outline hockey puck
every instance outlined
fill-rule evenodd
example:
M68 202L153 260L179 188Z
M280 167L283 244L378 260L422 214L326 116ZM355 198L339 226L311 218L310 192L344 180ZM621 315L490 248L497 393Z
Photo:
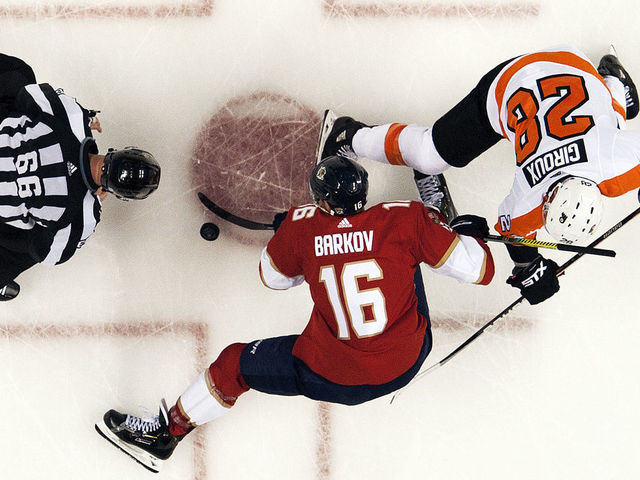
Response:
M202 238L208 241L213 241L217 239L220 231L218 226L213 223L203 223L200 229L200 234Z

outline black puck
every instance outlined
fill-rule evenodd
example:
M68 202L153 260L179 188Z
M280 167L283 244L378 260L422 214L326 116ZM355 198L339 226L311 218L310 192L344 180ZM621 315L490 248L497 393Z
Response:
M200 234L202 238L208 241L212 241L217 239L220 231L217 225L213 223L203 223L200 229Z

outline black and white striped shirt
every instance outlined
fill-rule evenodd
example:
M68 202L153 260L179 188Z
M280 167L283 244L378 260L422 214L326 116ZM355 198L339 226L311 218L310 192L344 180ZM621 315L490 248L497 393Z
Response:
M33 249L41 263L54 265L68 260L93 232L100 219L101 203L84 182L81 172L81 165L89 152L98 153L90 133L88 112L71 97L47 84L32 84L24 87L17 96L15 103L16 112L0 121L0 222L22 230L29 230L32 234Z

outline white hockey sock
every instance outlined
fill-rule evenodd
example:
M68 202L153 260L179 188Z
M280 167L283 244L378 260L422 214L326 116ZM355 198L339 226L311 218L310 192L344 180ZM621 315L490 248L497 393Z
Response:
M411 124L404 127L398 138L398 146L404 162L407 166L426 174L440 174L450 166L438 153L433 142L431 128ZM386 124L373 127L363 128L357 131L352 141L353 150L359 157L363 157L383 163L390 163L385 148L386 137L391 124Z
M205 373L200 374L180 397L178 401L178 406L193 425L202 425L221 416L227 412L231 406L224 402L210 381L208 371L203 372Z

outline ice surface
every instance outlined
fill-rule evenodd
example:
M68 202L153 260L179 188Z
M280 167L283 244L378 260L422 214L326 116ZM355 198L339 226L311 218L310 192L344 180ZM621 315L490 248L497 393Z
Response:
M191 174L192 151L204 124L229 101L265 91L295 99L319 113L327 106L370 123L397 121L430 124L463 96L493 65L518 54L559 43L576 43L596 62L613 42L628 71L640 73L636 25L640 17L629 2L540 1L523 4L502 1L450 2L413 1L181 0L63 0L56 2L0 0L1 50L30 62L39 80L61 86L88 108L100 109L104 133L95 136L101 149L134 144L152 151L163 165L162 188L147 201L123 203L108 198L98 231L69 263L55 268L37 267L20 276L21 297L0 307L1 460L4 477L19 479L143 479L151 475L101 439L92 428L105 410L115 407L136 412L139 404L155 410L161 395L171 403L228 343L301 331L311 308L306 288L280 293L263 288L256 273L259 252L268 235L256 232L253 243L239 240L236 231L211 217L198 203L195 193L202 186ZM428 478L436 480L481 479L570 479L637 478L640 474L638 343L640 334L635 293L640 267L635 244L640 228L636 219L601 245L618 251L617 259L583 258L561 278L562 292L538 307L522 305L444 367L428 375L390 405L387 397L358 407L322 406L302 398L271 397L251 392L242 397L231 412L182 444L158 479L291 479ZM466 286L424 271L434 326L434 350L425 365L440 360L518 295L502 282L511 269L505 250L496 244L497 276L490 287ZM500 144L464 169L446 174L459 211L493 217L512 180L512 154L508 144ZM372 181L372 201L417 197L409 171L366 162ZM634 193L607 201L603 230L638 206ZM211 244L199 238L199 225L212 219L221 225L221 237ZM570 256L556 252L548 255L560 263Z

